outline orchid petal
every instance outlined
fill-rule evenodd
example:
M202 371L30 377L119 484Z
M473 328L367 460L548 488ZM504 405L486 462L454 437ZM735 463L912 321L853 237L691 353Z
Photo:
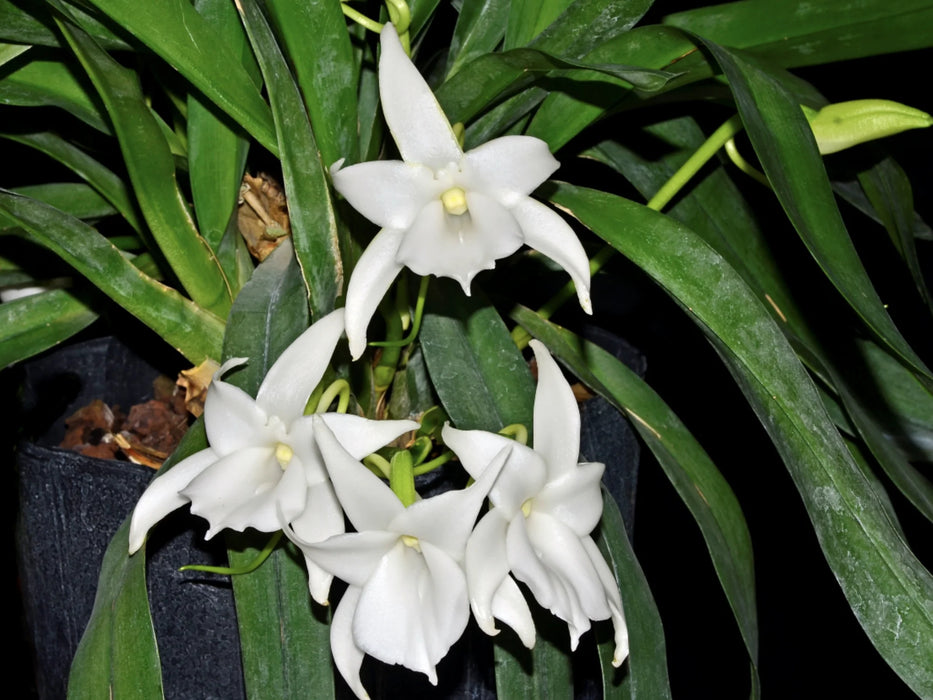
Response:
M553 480L564 473L575 470L579 455L580 433L580 418L579 409L570 387L557 364L540 341L532 340L529 344L534 351L538 369L538 383L535 394L534 417L534 448L544 459L548 468L549 479Z
M314 424L315 428L314 433L339 500L348 517L358 531L387 529L387 525L405 509L398 497L374 474L351 456L338 440L325 422L319 416L315 416Z
M530 198L519 199L512 207L511 211L521 228L526 244L550 258L568 272L575 285L580 305L586 313L592 314L592 307L589 294L590 282L589 260L583 247L573 230L558 214L543 204Z
M365 654L356 644L353 637L352 626L361 591L358 587L350 586L344 593L336 609L331 622L330 637L331 649L336 667L355 695L362 700L368 700L369 696L362 684L360 677L360 671Z
M314 486L323 483L329 483L329 479L320 450L314 438L313 418L309 415L298 418L288 427L287 445L293 450L293 458L299 460L302 465L307 485Z
M404 231L394 229L384 228L374 238L359 259L348 284L345 309L346 332L352 359L356 360L362 355L366 348L367 327L381 300L404 265L396 259L399 245L403 238Z
M593 531L602 516L603 502L600 486L600 481L606 465L600 463L582 463L574 469L549 482L534 498L534 512L546 513L559 520L581 538L586 537Z
M629 640L626 622L618 585L612 572L592 538L588 537L582 539L583 546L599 576L606 593L614 629L614 637L615 647L612 663L613 667L619 667L629 654Z
M335 535L322 542L312 543L301 540L292 532L288 537L301 548L305 555L323 569L338 577L352 586L365 586L382 559L397 546L400 546L400 534L387 531L365 531L365 532L341 534Z
M297 517L282 523L282 529L290 539L294 536L299 540L294 543L300 547L300 541L315 543L344 532L344 516L330 481L325 481L308 487L305 508ZM329 591L333 575L323 569L305 553L305 558L309 581L309 590L314 600L323 605L327 604Z
M567 608L569 604L566 594L557 578L550 573L542 563L529 538L525 518L516 518L510 522L506 535L506 544L509 564L516 578L527 585L532 594L540 605L550 610Z
M536 639L536 632L532 616L528 605L516 582L510 576L506 576L493 597L492 608L492 614L512 629L526 648L533 649Z
M521 198L527 196L546 180L558 169L559 163L550 152L547 143L535 137L519 135L508 135L489 141L466 153L461 164L465 182L473 189L495 198L506 207L511 207Z
M189 456L153 479L139 500L132 514L129 536L129 553L133 554L142 546L149 529L169 513L188 503L189 499L178 493L191 481L218 459L217 453L209 447Z
M336 438L353 459L359 460L391 442L408 431L417 430L420 426L417 422L408 420L373 420L349 414L326 413L319 415L333 433Z
M424 208L407 231L398 248L397 260L418 274L444 276L457 280L468 294L472 279L480 271L494 268L496 259L509 255L522 245L522 233L517 222L507 209L492 198L477 192L466 192L468 212L461 215L448 214L439 199L429 202Z
M510 448L511 453L498 478L489 493L490 500L496 507L501 508L508 519L516 517L523 503L538 492L545 484L547 469L541 457L529 448L501 435L478 430L464 431L446 426L442 432L442 438L447 446L456 453L467 472L474 478L478 478L502 449Z
M222 457L202 472L180 491L180 495L192 501L191 512L208 520L210 528L205 536L207 540L226 526L229 517L236 512L239 516L229 523L230 528L239 529L254 525L254 513L265 528L255 525L258 529L270 532L278 529L278 519L273 502L268 499L282 476L281 468L274 456L274 450L270 447L249 447Z
M268 371L257 393L256 404L269 415L276 415L286 422L293 418L301 416L309 396L323 376L338 341L344 330L344 310L338 309L319 319L293 341L281 354Z
M381 33L381 54L378 67L380 97L383 114L403 159L408 162L425 164L437 170L459 161L463 154L462 150L446 116L426 82L403 49L396 30L392 23L387 23Z
M526 519L527 532L531 543L545 567L561 581L561 585L568 591L572 610L556 612L559 616L583 630L589 628L589 619L598 620L610 618L610 613L604 587L580 538L561 522L545 514L534 512Z
M221 457L257 444L268 441L267 414L257 406L255 400L242 389L215 378L210 384L205 402L204 420L207 439L213 450Z
M441 434L443 442L457 455L463 467L474 479L478 478L489 464L503 448L517 444L512 440L502 435L480 430L461 430L453 427L446 423Z
M354 619L353 637L361 650L387 663L397 663L426 674L433 685L437 683L436 666L464 630L469 616L465 578L462 569L448 557L426 543L421 554L400 542L380 562L361 594Z
M508 578L509 565L505 543L509 521L498 508L492 508L476 525L466 545L465 566L471 607L475 618L480 628L488 635L498 634L493 617L493 599L504 580Z
M438 197L441 193L432 170L425 165L400 161L371 161L342 168L337 164L331 167L331 174L335 189L364 217L381 228L405 229L411 225L418 213L429 201Z

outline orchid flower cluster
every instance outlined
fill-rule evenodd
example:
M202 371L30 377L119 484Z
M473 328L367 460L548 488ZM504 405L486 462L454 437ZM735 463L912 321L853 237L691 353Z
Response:
M473 277L526 243L558 262L573 278L581 306L589 313L589 261L575 234L558 214L529 196L558 166L543 140L506 135L465 153L429 87L409 59L392 23L381 33L380 92L383 112L403 160L331 166L334 188L381 229L361 257L348 284L346 306L317 320L283 352L264 378L255 398L223 379L248 358L229 358L216 373L205 402L204 421L209 446L180 462L153 481L132 513L129 553L139 551L151 526L184 504L208 522L207 539L224 529L282 533L305 555L311 597L326 606L334 576L348 584L333 615L330 637L336 667L358 697L368 697L359 674L365 654L421 673L437 684L436 666L463 633L471 612L481 630L497 635L496 619L512 628L526 647L535 645L535 624L520 581L539 604L567 623L573 649L594 620L613 621L615 667L628 655L628 637L618 583L591 536L602 515L601 463L579 463L580 417L573 391L543 343L531 341L539 373L534 405L533 448L501 434L444 426L439 437L472 478L468 487L423 498L416 493L411 466L393 467L389 484L361 460L393 442L410 445L420 424L412 420L373 420L345 413L346 401L330 412L331 396L308 404L345 332L353 359L363 355L369 321L401 268L456 279L468 295ZM345 518L355 531L345 533Z

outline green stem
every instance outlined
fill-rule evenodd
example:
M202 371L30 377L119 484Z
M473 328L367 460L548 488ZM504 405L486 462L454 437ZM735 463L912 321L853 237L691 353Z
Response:
M421 278L412 327L408 336L399 340L373 341L368 345L379 347L404 347L412 343L417 336L420 329L425 303L428 284L430 278L427 276Z
M389 479L391 471L391 466L390 462L379 454L373 453L362 460L363 464L377 475Z
M341 3L341 8L345 16L365 28L377 34L381 33L383 25L369 18L357 10L351 7L345 3Z
M455 458L455 454L451 451L447 451L434 459L423 463L413 468L413 476L418 476L427 473L448 462Z
M527 445L528 435L528 431L526 426L522 424L511 424L501 429L498 434L511 438L523 445Z
M315 413L325 413L333 401L339 397L336 413L346 413L348 407L350 395L350 386L346 379L337 379L325 390L318 402Z
M733 164L746 174L767 187L771 187L770 183L766 176L747 161L738 150L734 139L730 139L725 145L725 150Z
M727 145L743 128L740 117L736 114L720 126L661 187L645 205L650 208L660 212L680 192L699 171L719 150ZM576 294L573 282L568 282L549 300L537 311L541 317L548 319L568 300ZM590 275L595 275L615 253L614 249L607 245L590 260ZM521 326L517 326L511 331L512 339L520 349L526 347L532 336Z
M239 575L249 573L257 569L270 555L277 545L284 532L280 531L272 536L267 543L254 560L242 567L236 568L201 565L187 565L180 567L179 571L189 571L187 570L200 571L224 575Z

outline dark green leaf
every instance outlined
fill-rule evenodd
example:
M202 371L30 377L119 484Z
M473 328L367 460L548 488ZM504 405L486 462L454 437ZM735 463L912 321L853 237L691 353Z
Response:
M933 34L928 30L933 24L933 8L927 0L844 0L833 2L745 0L738 2L715 5L664 17L665 24L686 29L717 43L739 49L745 49L782 67L795 67L840 61L890 52L905 51L933 46Z
M45 183L45 184L25 186L12 190L17 194L42 201L70 215L83 220L94 220L117 214L116 209L94 189L85 183Z
M247 71L243 68L238 56L229 50L223 39L189 2L182 0L166 2L137 2L133 0L93 0L94 5L159 55L270 151L277 154L277 146L271 114Z
M553 201L600 235L653 278L682 305L712 341L771 436L800 493L827 560L861 625L892 669L919 695L933 696L933 671L928 660L933 657L933 579L901 537L874 485L856 465L824 409L816 389L774 321L731 267L692 232L665 216L611 194L561 184Z
M244 132L234 127L199 92L188 95L187 116L188 165L194 209L201 234L220 260L228 280L237 280L235 248L229 245L226 256L220 257L220 244L236 209L249 143ZM242 66L248 71L256 68L235 6L225 0L202 0L196 4L197 10L223 39L233 54L243 57ZM255 79L259 81L258 70Z
M467 63L473 59L493 51L503 39L510 6L510 0L474 0L476 1L463 3L451 40L447 61L447 75L448 79Z
M107 118L101 111L92 86L83 75L75 75L72 68L63 62L55 60L32 60L0 80L0 104L35 107L36 106L55 106L77 117L94 128L104 133L111 133Z
M918 291L928 306L933 310L933 299L927 287L917 254L915 238L915 225L917 218L914 208L912 191L909 179L896 161L889 157L880 160L871 167L859 174L859 182L908 268L913 278Z
M419 34L424 27L427 26L436 9L439 4L440 0L411 0L408 2L411 12L411 25L408 29L412 36Z
M572 82L567 81L547 97L529 127L528 133L546 141L554 152L594 121L627 99L641 99L633 93L633 84L618 77L591 71L581 71L574 74ZM671 87L709 76L712 71L689 40L681 32L665 27L650 25L632 30L598 45L584 57L583 63L612 63L620 61L655 69L664 69L677 76L671 79L666 87Z
M343 272L340 254L336 219L321 156L298 89L268 24L253 0L243 0L241 7L247 32L261 66L271 101L280 148L294 247L302 267L310 299L311 314L315 319L331 311L343 285Z
M0 40L18 43L52 47L65 47L54 25L48 6L40 2L23 3L0 0ZM73 11L82 18L82 23L93 37L104 47L123 50L130 49L126 42L118 38L102 24L82 10L76 7Z
M521 423L531 430L534 387L526 362L512 340L502 319L492 306L481 301L477 292L468 298L448 280L442 279L432 283L420 336L422 349L432 381L444 407L453 424L460 429L480 429L496 432L508 424Z
M846 375L857 379L858 393L864 397L863 403L871 408L878 426L889 440L897 447L906 459L933 462L933 393L918 380L916 376L876 343L866 340L856 343L858 359L853 369L847 371Z
M665 700L671 697L667 668L667 659L664 632L660 616L646 579L632 549L618 505L604 487L603 491L604 509L596 540L618 582L623 601L630 644L630 655L620 672L611 666L614 650L614 641L610 635L600 646L600 657L603 668L603 695L608 700L614 698L629 700ZM623 676L620 683L612 682L616 674Z
M511 0L505 32L504 50L508 50L525 46L563 13L569 6L573 4L573 0Z
M221 316L229 310L231 294L215 256L198 233L177 183L174 158L141 90L136 74L123 67L107 54L82 30L64 19L56 21L99 92L115 129L136 196L150 230L164 256L186 291L199 305Z
M349 164L359 160L357 130L357 90L358 76L345 18L338 3L327 0L269 0L265 3L282 43L282 49L294 71L324 164L329 166L341 158L346 158ZM285 149L280 140L280 150L284 154Z
M533 48L566 58L580 58L597 46L630 30L642 17L651 5L653 0L576 0L572 3L562 2L568 8L530 43Z
M224 325L219 318L179 295L176 291L144 275L104 237L88 225L43 203L0 190L0 220L22 228L38 243L51 250L116 302L151 328L195 365L207 358L219 358Z
M907 363L927 378L931 373L894 326L864 269L845 228L811 130L799 104L768 71L746 57L710 42L705 42L726 74L744 124L761 163L788 217L824 272L852 307L878 336Z
M586 71L588 76L595 72L624 80L645 90L655 90L661 88L674 74L635 66L605 63L598 64L560 58L535 49L523 48L501 53L486 54L471 62L438 89L437 97L452 122L467 122L489 105L532 84L537 80L553 75L573 77L574 71Z
M690 186L688 194L676 199L667 214L686 224L726 259L756 293L791 339L799 353L806 354L812 370L822 364L816 357L822 354L819 344L797 304L789 284L775 261L772 250L751 208L723 167L705 169ZM689 116L648 125L630 142L655 145L662 155L644 155L615 141L605 141L587 151L587 155L605 163L625 176L648 201L702 144L705 139L696 122Z
M82 301L66 290L55 289L0 304L0 368L28 358L59 343L85 328L97 318L97 314Z
M38 132L23 134L0 134L4 138L16 141L41 151L76 173L113 205L133 228L137 232L142 231L142 224L129 189L120 177L84 152L57 135L50 132Z

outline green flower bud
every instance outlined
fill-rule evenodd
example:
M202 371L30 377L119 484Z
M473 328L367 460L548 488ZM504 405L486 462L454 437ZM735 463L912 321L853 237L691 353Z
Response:
M807 107L802 107L813 131L821 154L834 153L858 144L896 134L909 129L929 127L933 122L933 117L927 113L893 101L874 99L862 99L827 105L818 111Z

